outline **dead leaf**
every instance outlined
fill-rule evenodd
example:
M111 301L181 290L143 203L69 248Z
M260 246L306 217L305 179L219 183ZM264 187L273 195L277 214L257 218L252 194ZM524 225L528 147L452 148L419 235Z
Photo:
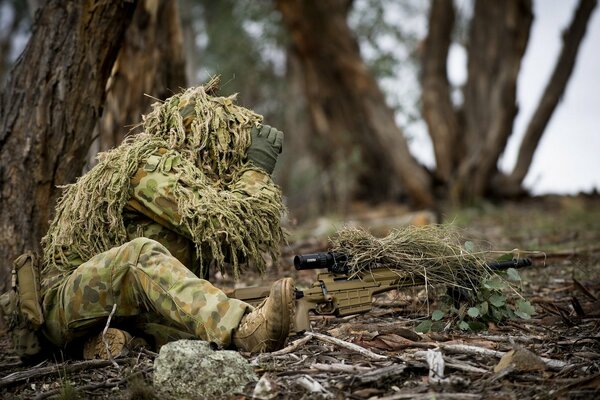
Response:
M546 370L546 366L542 359L534 353L524 348L519 346L505 354L494 368L494 372L499 373L509 370L522 371L542 371Z

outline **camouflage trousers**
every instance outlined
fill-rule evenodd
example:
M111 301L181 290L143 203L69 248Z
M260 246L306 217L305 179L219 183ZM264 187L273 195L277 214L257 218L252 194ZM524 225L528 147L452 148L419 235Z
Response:
M221 347L228 347L231 342L232 331L237 328L244 314L251 310L251 306L237 299L231 299L207 281L199 278L173 257L162 244L147 238L138 238L96 256L81 265L57 286L50 289L44 297L43 308L46 321L44 335L57 346L63 346L71 341L100 331L106 325L109 315L114 323L137 324L141 321L148 326L156 326L215 343ZM174 335L173 339L179 339L178 335Z

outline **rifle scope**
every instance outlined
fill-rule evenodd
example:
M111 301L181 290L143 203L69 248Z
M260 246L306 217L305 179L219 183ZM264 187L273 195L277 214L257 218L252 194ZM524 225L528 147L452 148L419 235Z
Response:
M339 273L343 273L347 272L346 264L349 258L343 253L331 252L318 253L301 255L296 255L294 258L294 265L296 270L316 269L327 268L330 272Z

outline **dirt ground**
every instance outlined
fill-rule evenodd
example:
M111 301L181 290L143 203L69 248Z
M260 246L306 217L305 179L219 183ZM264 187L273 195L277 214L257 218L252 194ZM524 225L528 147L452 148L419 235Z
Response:
M341 318L314 317L312 321L312 333L290 339L284 351L257 356L245 355L261 378L260 384L249 387L232 398L249 398L420 399L600 399L600 196L581 196L574 197L547 197L500 205L487 204L467 210L442 212L437 217L463 228L466 236L488 242L493 249L532 251L533 266L522 271L523 295L535 305L536 314L529 320L514 320L501 324L489 324L487 330L478 333L461 331L453 328L438 333L420 334L414 328L435 306L435 298L421 287L389 292L378 296L370 313ZM152 363L156 354L148 350L134 352L115 361L48 360L34 366L25 366L12 354L8 338L2 335L0 362L0 397L26 399L63 398L147 399L156 398L152 386ZM320 251L327 249L326 230L322 222L291 228L290 242L283 251L282 261L271 269L264 281L291 275L302 285L314 280L314 272L299 274L290 266L293 254ZM353 215L351 219L367 226L374 220L399 221L406 209L390 207L371 210L363 208L359 216ZM259 276L246 276L246 284L261 284ZM222 286L232 285L226 277L213 277ZM339 227L343 220L338 217L332 225ZM440 370L440 358L445 366Z

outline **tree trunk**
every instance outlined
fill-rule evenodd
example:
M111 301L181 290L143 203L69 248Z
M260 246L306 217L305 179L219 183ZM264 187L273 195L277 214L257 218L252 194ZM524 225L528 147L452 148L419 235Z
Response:
M596 0L581 0L575 12L569 27L563 36L563 46L556 65L543 93L537 108L528 125L520 147L515 168L509 177L505 180L501 179L496 191L503 194L519 194L522 190L522 183L530 167L534 153L549 121L564 92L573 71L579 48L586 31L589 20L597 2Z
M464 109L465 123L463 139L466 153L457 171L458 175L452 189L454 197L469 202L486 195L493 177L497 171L497 162L506 145L513 128L513 122L517 114L516 95L516 85L523 55L528 41L531 23L533 18L530 0L510 0L493 2L478 0L475 4L474 14L471 25L468 52L468 80L464 94L465 100Z
M458 130L459 129L457 115L452 103L446 67L449 47L451 42L455 14L452 0L433 0L429 18L429 29L424 47L422 61L422 92L423 114L434 148L436 164L436 177L445 184L449 183L462 152L457 146Z
M112 74L108 83L106 104L100 124L100 150L105 151L118 145L132 128L142 122L141 117L157 99L165 99L186 86L185 63L177 2L170 0L142 0L138 5L134 13L132 21L126 32L124 41L112 70Z
M360 148L359 177L359 186L370 199L388 199L395 182L399 181L414 203L421 206L430 206L433 202L431 191L431 179L427 171L411 155L402 132L396 125L393 112L386 104L384 96L361 58L357 42L347 24L347 12L352 2L345 0L277 0L276 4L291 35L292 50L300 60L304 74L305 90L314 133L311 142L312 148L324 162L323 167L331 169L337 161L351 162L353 151Z
M38 250L40 238L45 234L57 194L56 186L73 182L80 172L85 161L85 155L91 141L92 131L101 113L105 98L105 87L135 5L121 0L103 1L70 1L48 0L37 15L31 38L24 52L12 70L0 98L0 232L0 262L5 270L13 258L28 248Z

